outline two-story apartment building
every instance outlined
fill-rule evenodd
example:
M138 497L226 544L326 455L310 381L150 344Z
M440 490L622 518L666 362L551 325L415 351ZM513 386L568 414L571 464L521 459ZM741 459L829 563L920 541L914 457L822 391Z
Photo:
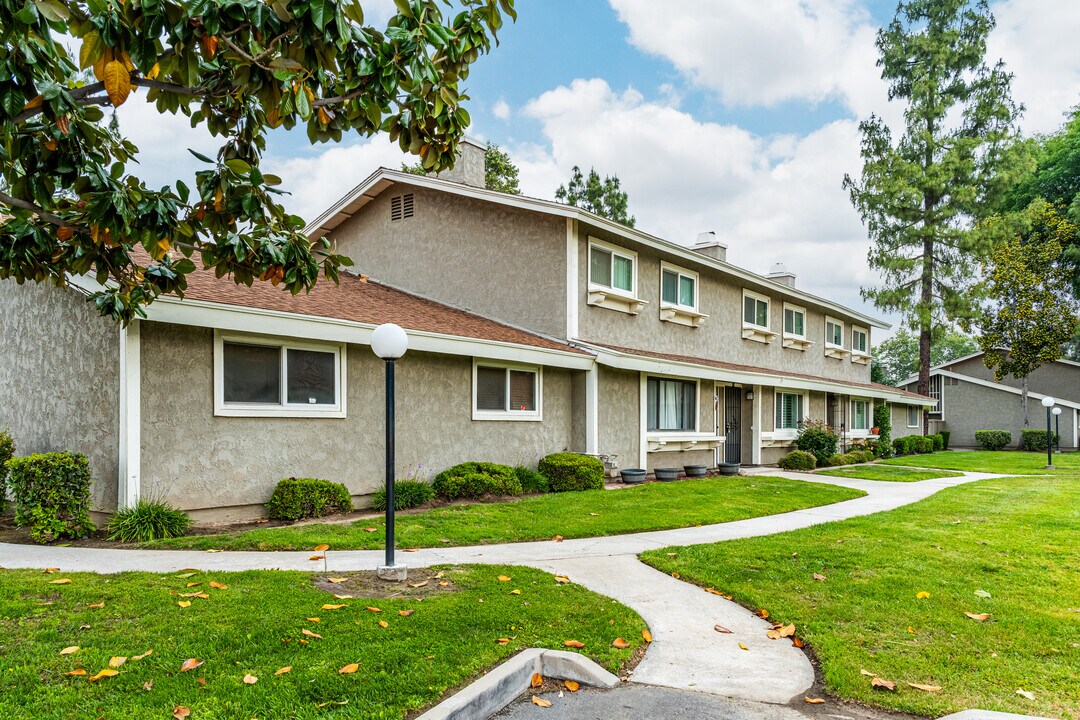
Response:
M801 419L822 419L841 429L846 440L872 437L874 405L892 402L895 419L933 403L926 397L869 382L871 331L881 322L799 289L785 269L762 276L727 263L724 245L705 235L691 248L631 229L571 206L483 189L483 146L466 142L456 170L436 179L381 168L328 209L308 227L311 237L328 236L363 274L321 283L312 293L294 297L261 283L249 289L201 270L192 276L185 299L161 298L148 309L148 318L119 331L70 290L0 283L0 321L5 339L0 357L0 426L9 425L22 452L67 448L89 454L95 475L95 506L105 512L149 494L165 497L203 521L257 514L280 477L313 476L345 483L360 500L380 486L382 474L382 367L368 346L374 326L393 321L408 330L411 350L398 363L398 473L428 474L468 459L532 465L544 454L568 449L602 456L611 468L770 463L788 452Z

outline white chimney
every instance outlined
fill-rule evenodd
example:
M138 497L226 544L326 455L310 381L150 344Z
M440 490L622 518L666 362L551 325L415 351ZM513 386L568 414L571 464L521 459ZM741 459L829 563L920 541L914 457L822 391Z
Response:
M471 137L465 136L458 143L458 155L452 168L444 170L437 174L438 178L470 186L482 188L486 187L485 176L485 156L487 148L485 144Z
M795 283L796 275L787 269L786 265L781 262L775 262L770 271L766 276L769 279L788 287L794 287Z
M727 245L717 239L714 231L706 231L698 234L695 244L690 248L697 252L714 259L726 262L726 257Z

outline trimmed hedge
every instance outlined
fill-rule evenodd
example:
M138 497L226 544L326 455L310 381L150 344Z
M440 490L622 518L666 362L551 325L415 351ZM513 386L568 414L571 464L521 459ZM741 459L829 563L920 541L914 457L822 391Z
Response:
M950 431L940 431L938 434L942 437L942 441L943 445L942 450L949 450L949 439L951 434Z
M818 462L828 462L829 458L836 454L839 441L838 435L823 421L810 421L800 423L795 445L798 450L811 453Z
M550 454L539 461L538 470L548 479L551 492L598 490L604 488L604 465L598 458L576 453L563 452Z
M1046 452L1047 448L1047 434L1046 430L1026 429L1021 431L1023 446L1025 450ZM1060 438L1055 434L1051 434L1051 441L1056 448Z
M163 501L139 500L134 507L121 508L108 521L109 539L124 542L149 542L157 539L177 537L184 535L193 523L190 516L182 510L175 508Z
M534 470L520 465L513 468L514 472L521 484L523 492L531 494L544 493L550 492L550 483L547 477L537 470Z
M979 430L975 432L976 440L980 447L986 450L1001 450L1012 443L1012 436L1008 431L998 430Z
M836 453L827 460L827 466L840 466L852 464L851 458L844 454Z
M395 510L405 510L420 506L433 500L435 496L435 491L429 483L417 480L396 480L394 485L395 491ZM386 509L387 500L385 486L373 494L370 509L377 511L382 511Z
M28 526L31 538L37 542L45 543L60 539L71 539L84 537L96 529L89 516L91 475L87 459L84 455L70 452L57 452L31 455L7 460L8 482L15 500L15 522L21 526Z
M294 521L301 519L351 512L353 508L350 494L344 485L321 479L294 477L280 480L266 505L269 518Z
M432 486L436 495L442 499L450 501L462 498L479 498L485 495L516 496L523 494L522 484L511 467L494 463L480 462L464 462L441 472L433 479Z
M0 512L3 512L6 506L7 496L7 488L6 479L8 474L7 461L14 457L16 449L14 441L8 431L5 429L0 431Z
M808 452L800 450L794 450L780 459L778 465L780 468L788 470L813 470L817 465L817 460L814 455Z
M922 454L934 452L935 448L935 442L932 436L910 435L904 437L896 438L893 442L894 453L898 456L916 454ZM940 443L940 436L938 440Z

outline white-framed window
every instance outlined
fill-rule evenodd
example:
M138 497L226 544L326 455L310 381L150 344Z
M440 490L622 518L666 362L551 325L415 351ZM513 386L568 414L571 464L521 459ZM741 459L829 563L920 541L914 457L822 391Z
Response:
M869 354L869 336L868 331L864 328L852 326L852 352L858 354L865 355Z
M473 371L472 420L513 420L542 421L542 368L537 366L474 360Z
M844 326L844 322L828 317L827 316L825 324L825 343L827 347L843 348Z
M233 417L311 417L342 418L346 416L345 398L346 378L346 344L299 341L261 336L215 332L214 347L214 373L215 415Z
M698 407L699 381L664 377L648 377L646 381L647 401L647 431L652 432L696 432L698 427Z
M698 291L699 277L697 273L666 263L661 263L661 307L675 307L694 311L698 311Z
M743 294L743 322L744 326L748 326L765 329L769 329L770 299L766 296L744 289Z
M921 409L918 407L909 405L907 408L907 427L912 428L920 427L921 413Z
M637 253L589 238L589 285L591 289L599 289L632 298L637 296Z
M850 430L870 430L870 404L867 400L857 399L851 400L851 417Z
M784 335L801 339L806 339L806 312L804 308L784 303Z
M780 431L788 430L793 431L798 430L799 424L804 419L805 407L805 400L802 394L795 393L777 392L775 398L776 413L775 422L775 430Z

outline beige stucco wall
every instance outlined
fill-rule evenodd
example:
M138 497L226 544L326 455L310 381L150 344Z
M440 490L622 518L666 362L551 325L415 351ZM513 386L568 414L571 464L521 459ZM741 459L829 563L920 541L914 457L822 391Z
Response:
M617 454L620 468L635 468L639 466L640 427L640 374L601 366L599 370L598 387L598 452L604 454Z
M7 426L15 440L20 456L38 452L73 451L87 455L93 475L92 500L94 511L113 511L116 506L118 467L119 332L117 324L101 317L93 306L74 290L30 283L20 286L11 279L0 281L0 428Z
M391 285L498 320L557 337L566 336L566 245L567 227L565 219L421 188L388 189L331 233L339 251L354 260L354 269ZM414 193L415 217L390 221L390 199L404 192Z
M235 517L260 514L278 479L291 476L317 477L344 483L355 496L366 496L383 484L384 443L383 400L384 365L366 346L348 346L347 417L343 419L214 417L213 410L213 335L212 330L147 322L142 327L142 493L157 493L187 510L219 507L238 508ZM569 449L571 442L571 372L545 367L543 374L543 422L472 421L471 414L471 358L412 352L397 364L397 476L414 473L428 476L466 459L533 465L546 453ZM231 514L218 511L214 519L225 519Z
M1030 373L1027 379L1029 392L1049 395L1076 402L1080 400L1080 367L1059 362L1041 366ZM1021 389L1023 384L1022 380L1007 376L999 381L994 377L994 371L986 367L982 356L944 366L944 369L969 376Z

